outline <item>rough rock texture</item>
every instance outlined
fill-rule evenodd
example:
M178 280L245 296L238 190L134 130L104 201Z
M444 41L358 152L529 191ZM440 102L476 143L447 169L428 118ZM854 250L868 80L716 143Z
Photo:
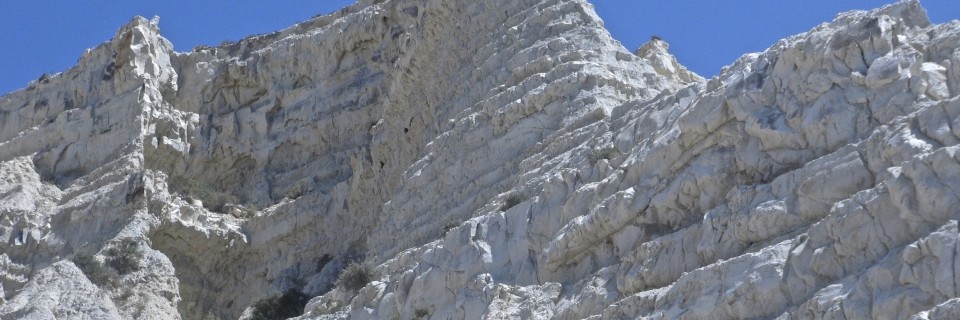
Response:
M590 4L582 0L364 0L352 6L275 33L182 54L158 34L158 20L134 19L107 42L86 52L75 67L0 99L0 318L206 319L247 317L256 300L294 287L310 296L303 319L430 319L815 318L899 318L936 319L960 317L958 215L960 200L960 120L960 21L932 26L917 1L904 1L869 12L847 12L807 33L782 40L765 52L745 55L708 81L687 70L667 52L668 44L654 39L631 54L608 34ZM136 270L115 275L113 281L91 281L80 257L106 262L130 239L143 255ZM345 264L361 260L374 264L374 281L357 291L333 285Z

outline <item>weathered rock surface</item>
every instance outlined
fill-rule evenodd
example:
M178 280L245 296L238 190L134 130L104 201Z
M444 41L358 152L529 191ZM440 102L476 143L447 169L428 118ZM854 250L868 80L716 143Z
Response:
M761 52L745 55L708 81L687 70L668 53L666 43L655 39L631 53L609 36L590 4L582 0L363 0L336 13L233 44L181 53L160 35L157 20L134 19L111 40L88 51L73 69L34 82L0 100L0 318L193 319L237 318L260 298L295 287L312 297L302 319L377 319L427 317L434 319L811 318L899 318L936 319L960 317L957 246L960 195L960 75L960 21L933 26L917 1L904 1L869 12L850 12ZM143 255L136 270L120 274L111 282L91 281L76 262L84 252L103 262L130 239ZM375 264L375 280L356 292L332 285L343 266L356 259Z

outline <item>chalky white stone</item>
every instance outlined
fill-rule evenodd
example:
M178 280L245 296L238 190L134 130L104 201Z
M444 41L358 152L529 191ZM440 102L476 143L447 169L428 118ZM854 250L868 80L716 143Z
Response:
M846 13L805 33L779 41L765 52L746 54L708 81L685 69L657 38L631 53L609 35L590 4L583 0L363 0L331 15L317 17L284 30L222 45L178 52L160 34L157 20L133 19L110 40L86 52L75 67L0 98L0 318L203 319L250 317L252 303L273 293L296 287L312 297L301 319L409 319L425 313L432 319L559 319L890 318L939 319L960 317L958 218L960 203L960 56L960 20L932 26L918 1L904 1L875 10ZM120 276L117 285L95 285L70 261L77 252L91 252L100 260L123 239L134 239L144 255L139 270ZM357 258L374 264L377 278L357 292L333 286L340 268Z

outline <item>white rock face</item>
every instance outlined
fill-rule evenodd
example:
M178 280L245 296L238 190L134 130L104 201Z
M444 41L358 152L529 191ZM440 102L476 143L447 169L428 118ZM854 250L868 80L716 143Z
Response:
M956 260L960 198L960 75L960 21L932 26L917 1L904 1L869 12L849 12L806 33L782 40L766 51L744 56L707 81L677 63L662 40L653 40L631 53L610 37L590 4L582 0L363 0L336 13L233 44L181 53L160 35L157 20L134 19L111 40L87 52L73 69L39 80L0 101L0 318L201 319L249 317L256 300L294 287L311 297L302 319L549 319L898 318L939 319L960 317ZM126 242L143 255L135 270L115 275L112 282L94 281L81 256L108 263ZM358 291L333 285L342 267L357 259L374 264L374 280Z

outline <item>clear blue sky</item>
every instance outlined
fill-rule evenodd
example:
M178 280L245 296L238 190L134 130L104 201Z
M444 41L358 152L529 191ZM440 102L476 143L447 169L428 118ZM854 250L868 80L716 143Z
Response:
M265 1L241 0L119 0L0 0L0 95L21 88L41 74L61 72L74 65L83 51L111 38L116 29L138 14L150 18L156 15L161 17L161 33L173 43L177 51L187 51L199 44L215 45L224 40L238 40L246 35L276 31L321 13L328 13L354 2L350 0L287 0ZM806 31L843 11L878 7L892 1L874 0L808 0L786 1L756 0L721 1L695 0L592 0L608 29L631 51L655 34L660 36L671 44L671 50L685 66L706 77L714 76L721 67L732 62L742 54L763 50L782 38ZM936 24L960 18L960 2L956 0L924 0L923 4Z

